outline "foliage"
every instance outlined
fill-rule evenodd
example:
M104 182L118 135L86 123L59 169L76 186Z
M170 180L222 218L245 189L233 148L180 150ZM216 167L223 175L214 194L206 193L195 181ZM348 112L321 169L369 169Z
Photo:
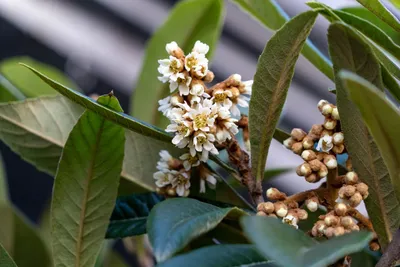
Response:
M371 255L372 251L384 252L377 266L392 266L398 258L400 215L400 110L400 69L397 63L400 58L399 20L378 0L370 1L358 0L362 7L337 10L318 2L309 2L309 10L290 18L274 0L232 0L237 5L267 28L276 32L267 43L259 59L254 80L244 81L239 74L233 74L222 81L214 82L215 75L209 68L209 62L215 50L223 26L224 2L220 0L183 0L174 7L165 23L156 31L148 43L141 72L132 101L132 116L125 114L113 92L94 99L80 92L75 84L56 69L26 57L11 58L0 63L0 140L26 161L55 178L50 212L51 224L51 242L9 202L6 168L0 163L0 266L89 266L126 265L112 248L113 240L124 239L123 246L141 257L148 254L144 236L148 236L152 254L159 266L345 266L372 266L382 254ZM322 99L316 106L325 120L322 124L314 124L308 132L295 127L289 134L276 127L295 71L295 65L301 53L320 71L335 82L337 106ZM262 181L283 173L289 169L265 169L267 157L276 156L268 152L273 137L304 160L295 172L309 183L324 182L310 190L288 196L276 188L264 188ZM307 38L320 14L330 23L327 33L330 60L321 54ZM130 247L125 239L140 235L137 247ZM362 200L367 205L368 217L357 210Z

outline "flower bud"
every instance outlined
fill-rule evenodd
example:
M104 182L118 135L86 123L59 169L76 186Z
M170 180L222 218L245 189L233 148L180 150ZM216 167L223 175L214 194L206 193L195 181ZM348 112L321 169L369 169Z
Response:
M167 193L168 195L174 197L172 196L176 196L176 192L175 188L170 187L170 188L167 189Z
M348 185L352 185L357 184L358 180L358 176L355 172L351 171L352 172L347 172L344 178L344 182ZM368 191L368 186L367 189Z
M298 128L294 128L291 132L291 136L294 140L298 141L302 141L307 134L302 129Z
M286 198L287 197L286 194L285 194L281 192L276 188L269 188L266 192L267 199L268 198L272 200L282 200Z
M350 206L355 207L357 207L361 202L363 200L362 196L359 192L355 192L357 193L354 193L354 195L350 197L349 202Z
M156 193L160 195L162 195L166 194L166 192L165 187L159 188L161 187L156 187Z
M321 137L322 137L326 135L332 136L333 135L333 131L332 130L324 129L321 133Z
M330 214L326 216L325 217L324 221L327 226L334 226L338 224L339 222L339 220L337 216Z
M350 230L353 231L360 231L360 229L358 225L354 223L351 227Z
M339 108L335 107L332 109L331 117L335 120L340 120L338 109Z
M299 206L298 202L291 200L293 201L286 202L286 204L289 210L291 209L295 209L299 208Z
M325 116L330 116L332 114L333 108L331 104L326 104L322 106L321 109L321 113Z
M318 172L318 177L321 178L326 177L328 174L328 170L326 166L325 165L321 165L320 170Z
M282 218L286 216L288 212L288 208L287 208L286 204L285 204L282 202L276 202L275 204L274 202L275 213L277 216Z
M328 238L330 238L334 236L334 231L335 231L333 227L327 227L324 232L324 235Z
M240 92L238 88L234 87L232 87L228 90L231 91L232 95L232 98L236 98L240 96Z
M291 137L283 141L283 145L288 149L292 149L291 148L296 141Z
M319 206L319 202L317 197L313 197L311 198L306 200L306 206L309 211L313 212L317 211Z
M345 230L344 227L340 226L338 226L334 228L334 232L333 233L334 236L340 236L345 234Z
M184 103L184 100L182 96L181 96L177 93L171 96L171 100L170 101L171 105L175 106L179 106L177 105L180 104Z
M353 196L356 192L356 190L355 186L351 185L345 185L340 188L338 193L340 198L345 198Z
M338 133L334 133L333 136L333 142L335 145L339 145L344 143L344 136L342 132L336 132Z
M322 220L320 220L316 222L315 225L317 229L317 231L321 234L323 234L327 227L324 221Z
M316 175L318 174L312 173L311 174L305 177L305 180L310 183L315 183L319 181L320 180L318 176Z
M380 244L379 246L378 242L374 241L371 241L369 245L369 248L373 251L378 251L380 248Z
M270 215L266 215L269 217L278 218L276 214L268 214Z
M317 106L320 111L322 111L322 107L326 104L329 104L329 102L325 100L323 100L323 99L319 101Z
M321 136L321 133L324 129L322 125L320 124L314 124L310 130L309 133L308 137L309 135L313 140L314 141L318 140Z
M264 202L266 203L261 203L262 205L261 210L265 212L266 214L270 214L274 212L274 204L271 202Z
M318 237L319 235L319 233L315 224L312 228L311 233L312 236L314 237Z
M312 172L310 165L308 163L304 163L302 164L296 169L296 173L300 176L307 176L311 174Z
M302 142L304 150L305 149L312 149L314 146L313 138L312 137L307 135L308 136L305 136Z
M326 155L324 158L324 163L328 169L333 169L337 168L337 161L335 156L333 155Z
M362 195L368 194L368 185L365 185L367 184L361 182L361 183L356 184L355 187L356 185L356 190Z
M349 216L345 216L340 218L340 224L344 227L349 229L355 224L353 218Z
M306 210L302 209L296 209L297 216L299 219L300 220L306 220L308 218L308 214Z
M188 189L186 190L185 191L183 197L188 197L190 193L190 190Z
M297 142L292 145L291 149L294 153L299 155L301 154L303 150L303 146L301 142Z
M347 212L347 206L343 203L337 203L334 208L335 214L339 216L344 216Z
M345 148L344 144L339 144L341 145L337 145L333 146L332 151L336 154L341 154L343 153Z
M316 159L317 157L315 152L311 150L304 150L301 155L302 158L306 161L310 161Z
M212 71L208 71L204 78L203 77L204 82L208 83L212 82L215 76L213 72Z
M311 170L312 168L312 171L316 172L320 170L322 165L324 165L317 159L315 159L308 162L308 165L309 163Z
M332 119L326 118L323 125L325 129L330 130L336 129L335 128L337 124L337 121Z
M267 216L267 214L266 213L262 211L259 211L255 214L258 216Z

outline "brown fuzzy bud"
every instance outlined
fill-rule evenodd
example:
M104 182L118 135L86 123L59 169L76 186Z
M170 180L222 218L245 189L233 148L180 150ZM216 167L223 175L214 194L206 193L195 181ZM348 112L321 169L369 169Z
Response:
M171 197L176 196L176 190L174 188L170 187L171 188L168 188L166 192L168 195L169 196L173 196Z
M323 100L323 99L319 101L317 105L318 109L321 111L323 106L326 104L330 104L329 103L327 100Z
M318 210L319 205L319 201L317 197L311 197L313 198L307 199L305 203L307 208L309 211L314 212Z
M274 212L274 204L271 202L263 202L265 203L260 203L259 205L261 204L261 210L265 212L266 214L270 214Z
M289 201L291 202L287 202L286 204L289 210L292 209L297 209L299 206L298 202L294 201Z
M340 120L339 113L337 107L334 107L332 110L331 117L335 120Z
M332 227L327 227L324 232L325 236L328 238L330 238L334 236L334 231L336 230Z
M324 221L322 220L320 220L316 222L315 225L317 229L317 231L321 234L323 234L327 227Z
M266 192L266 197L272 200L282 200L286 199L287 195L281 192L276 188L269 188Z
M332 149L332 151L336 154L341 154L343 153L345 148L344 144L340 144L342 145L334 145Z
M182 96L180 96L177 92L175 95L174 93L171 97L171 98L170 102L172 106L178 106L178 104L180 104L184 103L184 100Z
M258 216L267 216L267 214L266 213L262 211L259 211L255 214Z
M285 204L282 202L276 202L275 204L274 202L275 212L275 213L277 216L282 218L286 216L288 212L288 208L287 208L286 204Z
M351 227L350 230L353 231L360 231L360 229L358 225L354 223Z
M329 169L333 169L337 168L337 161L335 156L333 155L329 155L329 154L324 157L324 161L323 161L327 168Z
M301 154L303 150L303 146L301 142L297 142L292 145L291 149L294 153L299 155Z
M323 125L325 129L330 130L336 129L335 128L337 124L337 121L332 119L326 118Z
M320 180L316 173L311 173L311 174L305 177L305 180L310 183L315 183L319 181Z
M291 132L291 137L295 140L300 142L301 141L302 141L307 134L307 133L302 130L303 129L298 128L294 128Z
M302 209L296 209L297 216L299 219L300 220L306 220L308 218L308 214L306 210Z
M331 104L326 104L321 107L321 111L322 115L326 116L330 116L332 113L333 109L333 105Z
M324 129L321 133L321 137L325 136L326 135L332 136L333 135L333 131L331 130Z
M312 172L310 165L308 163L304 163L302 164L296 169L296 173L300 176L307 176L311 174Z
M320 235L317 229L318 229L315 224L312 228L311 233L312 236L314 237L318 237Z
M335 214L339 216L344 216L347 212L347 206L343 203L337 203L334 208Z
M266 215L269 217L278 218L276 214L268 214L270 215Z
M317 158L317 156L315 152L311 150L304 150L301 155L301 156L305 161L309 161L313 160Z
M312 149L314 146L314 142L312 137L307 135L302 141L303 147L305 149Z
M340 198L347 198L352 196L356 193L356 189L355 186L351 185L345 185L340 188L338 193Z
M344 182L348 185L354 185L358 183L358 176L355 172L351 171L352 172L347 172L344 178ZM368 191L368 186L367 189Z
M233 99L234 98L236 98L240 96L240 92L238 88L234 87L232 87L228 90L231 91Z
M363 197L366 194L368 194L368 185L365 185L367 184L361 182L361 183L356 184L356 189Z
M162 195L166 194L166 188L162 187L164 188L161 188L157 187L156 189L156 193L160 195Z
M321 178L326 177L328 174L328 169L325 165L321 165L321 167L319 171L318 172L318 177Z
M297 142L291 137L283 141L283 145L288 149L292 149L293 144Z
M326 153L322 152L318 152L316 153L317 155L317 159L322 162L324 158L326 155Z
M308 165L309 163L311 170L312 168L312 171L316 172L320 170L322 165L324 165L317 159L315 159L308 162Z
M211 71L207 71L207 73L204 78L203 77L204 82L208 83L212 82L215 76L213 72Z
M349 200L349 202L350 206L355 207L356 207L360 204L363 199L361 194L358 192L356 192Z
M335 145L339 145L344 143L344 136L342 132L338 132L333 134L333 138L332 140Z
M309 135L313 140L314 141L318 140L321 136L321 133L324 129L322 125L320 124L314 124L310 130L309 133L308 137Z
M339 222L339 218L337 216L330 214L325 217L324 221L327 226L336 226Z
M381 248L380 247L379 243L375 241L371 241L369 245L369 248L373 251L377 251Z
M338 226L334 228L334 236L340 236L345 234L345 230L344 227L340 226Z
M340 224L344 227L348 229L351 229L352 226L356 224L355 223L352 217L349 216L345 216L340 218Z

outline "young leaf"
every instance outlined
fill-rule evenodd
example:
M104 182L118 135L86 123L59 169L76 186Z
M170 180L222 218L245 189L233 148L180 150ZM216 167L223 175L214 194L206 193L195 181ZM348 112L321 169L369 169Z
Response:
M164 131L154 126L148 124L123 113L122 110L118 112L107 107L101 105L92 99L61 84L53 80L31 67L24 64L22 65L28 68L54 89L72 101L98 114L106 119L122 126L123 127L145 136L152 137L153 139L160 140L165 142L170 143L172 139L171 135L168 134Z
M398 20L379 0L357 0L357 2L358 2L373 13L383 21L385 22L398 32L400 32L400 24Z
M266 27L270 29L275 31L281 28L289 19L289 17L284 11L277 3L275 0L231 0L235 3L246 12L248 13ZM329 78L333 81L333 73L331 63L313 44L311 41L307 40L301 53L318 69Z
M251 266L258 267L256 266L272 267L276 265L267 260L259 254L253 245L215 245L198 249L188 253L174 257L156 266L159 267L166 267L187 266L189 262L191 267L216 266L221 267L244 266Z
M164 199L158 195L154 193L148 193L146 194L134 195L123 197L118 198L111 217L106 234L106 238L122 238L137 235L141 235L146 233L146 226L147 218L149 214L151 209L158 203Z
M160 120L162 117L162 113L158 111L158 101L166 96L169 92L169 85L161 83L156 77L160 75L157 70L159 59L167 58L168 54L165 50L165 45L170 42L175 41L188 54L191 50L195 42L199 40L210 45L210 50L207 56L211 61L213 52L219 38L223 21L223 0L187 0L179 2L173 9L167 20L154 34L147 45L146 52L143 62L143 66L134 93L131 108L131 114L139 119L161 127Z
M372 238L372 233L364 232L357 232L334 238L324 242L319 243L314 240L301 231L297 230L275 218L254 216L246 216L241 219L242 227L250 240L254 243L259 251L267 258L285 267L324 267L334 263L341 258L352 253L362 250Z
M370 196L365 201L369 215L382 247L386 247L391 239L392 233L400 225L400 206L395 194L387 169L380 152L362 119L362 117L356 106L350 100L338 77L336 81L337 100L341 121L341 126L344 133L346 146L348 152L351 157L354 168L363 182L368 183ZM348 26L340 23L334 23L329 27L328 34L329 48L336 76L341 69L353 71L365 78L383 90L380 65L370 48L358 34Z
M16 57L10 58L0 62L0 73L10 82L21 92L23 96L30 98L35 97L46 95L55 95L56 93L50 86L43 83L40 78L35 75L27 69L17 63L23 63L29 65L43 73L52 79L56 80L61 83L64 84L70 88L76 89L79 87L68 78L59 70L49 65L44 64L33 59L28 57Z
M398 200L400 201L400 142L399 138L400 134L400 112L392 103L387 100L385 94L372 84L358 76L348 72L340 73L340 77L348 91L351 99L358 108L378 147L381 152L389 171L392 183L394 187Z
M0 267L17 267L17 266L3 246L0 243Z
M150 213L147 223L147 230L150 242L152 245L155 257L158 262L163 262L184 248L189 242L205 233L209 232L213 229L224 219L236 219L245 213L241 210L236 208L219 208L193 199L181 198L176 198L164 201L155 206Z
M252 171L254 176L259 180L263 179L264 172L269 146L279 119L294 72L295 64L302 48L315 22L318 13L314 11L307 11L293 18L280 29L274 35L268 42L264 50L259 59L256 73L254 77L254 81L250 103L249 114L249 123L252 157Z
M55 266L93 266L103 241L109 219L117 196L117 192L124 154L124 146L125 140L123 128L107 120L91 111L85 111L72 130L66 142L56 174L51 209L52 231L52 245ZM117 112L123 112L117 100L113 95L100 96L97 103Z

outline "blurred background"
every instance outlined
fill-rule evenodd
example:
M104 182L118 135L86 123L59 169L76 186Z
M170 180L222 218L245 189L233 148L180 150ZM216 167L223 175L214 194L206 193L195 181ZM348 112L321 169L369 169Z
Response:
M75 82L87 94L103 94L113 90L120 101L125 111L129 111L130 96L134 90L136 81L141 68L146 42L167 17L170 9L178 0L0 0L0 61L17 56L27 56L55 67L63 72ZM222 80L234 73L240 73L244 80L252 79L255 72L258 57L272 33L253 20L230 1L226 1L226 14L222 37L217 48L210 68L216 75L216 80ZM302 55L297 63L295 76L291 86L280 124L281 128L287 130L298 127L308 131L312 124L321 123L322 119L316 107L317 102L322 99L334 102L334 96L327 91L334 86L330 80L312 66ZM39 172L32 166L22 161L1 142L0 148L6 167L12 201L33 221L37 222L42 211L47 205L50 197L53 178ZM267 168L286 167L294 167L301 163L300 158L273 141ZM293 172L288 172L272 182L290 193L308 188L304 179L297 179ZM326 30L329 22L319 17L310 37L311 41L327 56ZM304 10L308 9L303 0L276 0L289 15L293 16ZM329 0L321 1L335 8L358 6L355 0ZM396 11L389 3L388 8L396 15Z

